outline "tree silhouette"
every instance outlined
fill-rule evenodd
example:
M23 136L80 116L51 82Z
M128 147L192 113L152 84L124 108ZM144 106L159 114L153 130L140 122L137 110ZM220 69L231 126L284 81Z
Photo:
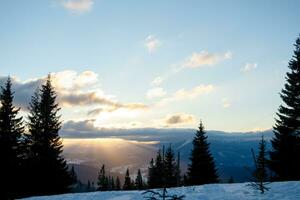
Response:
M1 160L0 169L0 175L1 179L0 184L1 191L1 196L5 198L13 198L17 197L18 190L21 185L19 185L21 176L20 172L21 156L22 154L20 146L20 140L23 133L24 129L22 118L17 116L21 108L16 108L13 104L13 93L11 89L12 85L10 77L9 76L4 87L1 87L0 100L1 104L0 105L0 156Z
M198 185L218 182L218 177L217 172L213 158L209 150L209 143L207 142L207 138L202 121L200 121L199 129L197 131L193 141L193 147L190 159L191 163L188 168L188 184L191 185Z
M300 180L300 111L300 35L295 44L295 49L293 57L289 63L289 72L286 73L286 82L280 94L281 99L283 100L283 104L278 108L276 123L274 127L274 137L271 141L272 145L272 149L270 153L270 161L269 166L272 171L276 174L273 178L277 180Z
M29 133L27 136L27 140L29 147L29 153L28 153L30 176L28 178L31 182L28 189L33 194L52 194L63 193L69 190L72 183L72 179L65 160L61 155L63 148L61 139L58 133L61 127L60 117L58 113L60 109L56 101L57 96L51 83L51 77L49 74L46 81L41 87L33 96L30 104L28 120L28 125Z
M266 156L266 140L265 142L263 135L259 144L259 151L258 156L255 156L253 149L251 149L255 166L255 169L252 174L253 178L252 183L251 181L250 186L257 190L259 190L262 194L269 189L266 185L267 185L268 177L266 166L267 161Z

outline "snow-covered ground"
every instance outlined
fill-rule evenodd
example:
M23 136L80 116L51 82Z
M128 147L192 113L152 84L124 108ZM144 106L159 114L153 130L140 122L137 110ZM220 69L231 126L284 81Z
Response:
M246 184L248 183L234 184L212 184L199 186L185 187L174 188L168 189L168 194L173 195L185 195L185 200L300 200L300 181L295 181L293 182L277 182L269 184L270 190L265 193L266 194L261 194L257 191L255 191ZM78 200L76 199L85 200L144 200L142 193L144 191L114 191L112 192L101 192L79 193L67 194L51 196L35 197L27 198L30 200Z

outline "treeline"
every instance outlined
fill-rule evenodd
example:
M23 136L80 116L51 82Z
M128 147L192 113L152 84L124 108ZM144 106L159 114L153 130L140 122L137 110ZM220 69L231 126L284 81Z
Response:
M1 199L11 199L28 196L56 194L68 192L74 180L72 174L69 170L65 160L61 155L63 148L62 142L58 132L61 127L60 117L58 114L59 108L56 102L56 94L51 84L50 74L44 84L36 90L31 99L28 109L28 115L26 120L19 116L20 108L13 106L13 96L11 79L9 77L4 86L1 87L0 100L1 104L0 111L0 157L1 161L0 168L0 175L1 179L0 184L1 194Z
M140 169L137 170L137 173L135 179L131 179L130 172L129 174L129 169L127 168L123 183L121 186L121 182L119 176L116 177L116 179L112 176L106 174L105 165L103 164L100 169L97 180L97 186L96 190L101 191L110 191L117 190L115 191L122 190L141 190L146 188L147 186L143 179L142 174Z
M113 177L106 174L105 165L101 166L98 176L97 189L98 191L123 190L139 190L157 188L165 188L192 185L198 185L202 184L215 183L219 182L218 176L213 157L210 152L206 134L202 121L200 124L193 141L193 149L190 156L191 162L188 169L188 172L182 176L180 166L180 152L178 152L176 157L171 145L171 143L166 150L164 146L158 150L156 157L151 159L148 169L148 174L147 181L143 177L139 168L137 172L136 178L132 180L129 173L129 169L126 170L123 187L120 187L120 181L118 176L116 179L116 184Z

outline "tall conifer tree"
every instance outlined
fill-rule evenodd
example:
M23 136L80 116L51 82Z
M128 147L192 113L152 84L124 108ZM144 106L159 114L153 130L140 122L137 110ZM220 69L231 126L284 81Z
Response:
M172 149L171 144L167 149L165 155L164 161L165 171L164 175L165 177L165 187L175 187L177 182L177 175L176 173L177 169L177 165L175 161L175 158L174 153Z
M154 159L152 158L150 162L150 166L148 168L148 181L147 179L148 183L148 187L151 188L155 188L155 181L156 183L155 176L155 170Z
M116 181L115 191L116 190L121 190L121 185L120 181L119 176L117 176Z
M21 156L20 141L24 128L22 118L17 116L19 112L20 108L16 108L13 104L13 93L11 89L12 85L10 77L8 77L7 81L4 87L1 86L0 99L1 104L0 105L0 156L1 160L0 169L0 173L1 181L0 179L1 196L5 198L14 198L21 191L18 191L18 183L20 183L20 173Z
M253 178L253 182L249 184L255 189L259 190L262 194L267 190L269 190L269 188L267 187L268 175L266 167L266 160L267 162L266 155L266 140L265 142L263 135L259 144L259 151L258 156L255 156L253 149L251 149L255 166L255 169L252 174Z
M188 168L188 184L193 185L198 185L218 182L218 177L217 172L214 161L209 149L209 143L207 142L207 138L202 121L200 121L199 129L197 131L195 136L193 140L193 147L190 158L191 162Z
M141 171L142 170L138 169L137 176L135 182L135 186L137 190L141 190L144 189L144 185L142 176Z
M300 180L300 35L295 44L295 48L293 57L290 61L288 66L289 70L286 74L286 82L280 94L281 99L283 100L283 104L278 109L276 122L274 127L274 137L271 141L272 145L272 149L270 153L270 161L269 166L271 170L275 173L275 179L283 181L284 180Z
M132 188L132 184L129 172L129 169L127 168L124 182L123 189L124 190L131 190Z
M34 194L52 194L63 193L70 190L69 186L72 184L72 179L65 160L62 156L63 147L61 139L58 133L61 127L60 117L58 113L60 109L56 101L57 96L51 83L51 77L49 74L46 81L34 95L30 104L30 111L28 124L29 132L27 139L29 147L29 163L31 171L30 176L31 183L29 190Z
M97 183L99 192L100 191L104 191L108 190L109 185L108 181L108 177L106 175L105 171L105 167L104 163L101 167L101 168L98 175L98 181Z

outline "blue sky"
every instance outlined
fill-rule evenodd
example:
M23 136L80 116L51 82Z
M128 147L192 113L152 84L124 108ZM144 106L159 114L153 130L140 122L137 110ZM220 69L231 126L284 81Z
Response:
M245 131L271 128L274 123L275 112L281 102L278 94L283 85L288 60L292 57L293 44L299 33L300 22L299 1L174 1L124 1L90 0L47 0L43 1L33 0L20 1L16 0L1 0L0 5L0 76L13 75L21 85L40 78L51 72L62 78L56 83L58 94L70 96L70 88L76 94L84 96L92 92L97 93L97 97L106 98L119 105L103 104L99 101L93 102L94 98L74 107L66 105L66 96L62 102L64 121L90 121L96 128L109 124L111 128L118 127L134 128L139 127L195 127L201 117L208 129L231 131ZM92 81L88 85L80 86L75 80L87 71L85 78ZM72 87L62 88L65 76L70 76ZM95 109L99 110L93 115L85 114ZM156 79L162 82L152 83Z

